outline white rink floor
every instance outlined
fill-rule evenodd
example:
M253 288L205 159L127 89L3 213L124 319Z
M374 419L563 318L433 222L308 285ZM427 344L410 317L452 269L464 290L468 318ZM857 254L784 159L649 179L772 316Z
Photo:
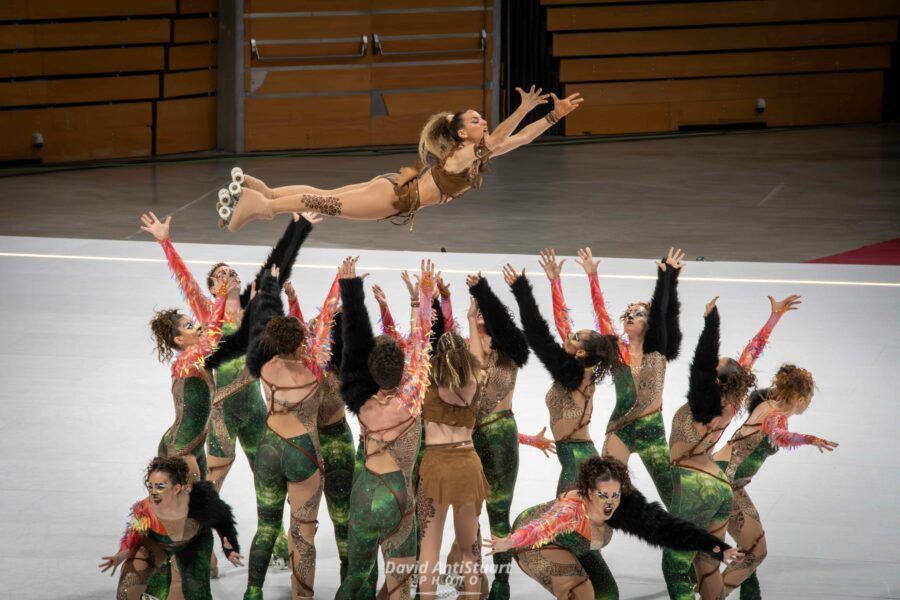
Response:
M155 362L147 325L154 308L184 306L155 243L0 237L0 273L5 283L0 305L4 317L0 403L0 599L113 599L116 582L96 570L101 556L115 551L131 503L142 496L141 472L173 418L168 368ZM807 447L773 456L749 488L767 529L770 552L759 573L766 599L900 598L900 512L896 508L900 482L900 437L896 429L900 316L900 269L884 267L692 262L685 267L680 287L684 338L682 357L668 368L664 412L667 428L686 391L687 369L702 321L703 304L720 294L723 352L735 356L768 316L767 296L803 295L802 309L783 318L756 370L763 384L785 360L812 369L820 388L807 415L792 419L792 428L838 441L842 446L830 456ZM465 273L483 270L504 302L515 304L497 272L505 261L527 268L549 319L550 289L533 256L433 254L455 292L457 316L464 317L466 304ZM625 598L666 598L658 551L619 534L604 552ZM655 274L653 262L610 258L601 265L601 280L611 313L617 315L628 301L650 298ZM338 261L353 250L305 249L293 277L305 314L312 315L323 299ZM524 446L512 514L553 496L559 465ZM543 399L550 380L535 358L520 377L513 408L521 431L534 433L548 422ZM405 315L405 293L396 270L417 267L420 256L409 252L364 252L359 266L386 289L397 317ZM178 248L200 279L213 261L228 260L248 281L269 248L180 244ZM256 524L251 477L245 458L240 455L222 494L235 509L246 556ZM337 588L337 562L332 530L323 502L318 537L317 598L332 598ZM566 265L565 290L577 327L593 327L586 281L571 259ZM241 598L247 573L221 561L223 576L212 584L215 598ZM597 393L592 425L598 446L614 399L606 384ZM544 598L546 593L513 567L513 598ZM289 573L270 573L265 588L267 599L289 599ZM639 488L655 498L654 488L638 459L630 463ZM575 253L575 245L558 248L562 254Z

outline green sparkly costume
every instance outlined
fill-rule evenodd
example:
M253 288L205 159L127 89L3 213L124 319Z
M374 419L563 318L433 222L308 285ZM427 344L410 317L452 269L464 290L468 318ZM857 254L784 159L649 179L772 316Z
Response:
M278 532L282 525L283 512L289 483L305 481L323 469L317 430L318 414L326 386L314 379L306 385L289 387L279 386L260 378L268 391L269 413L274 415L276 400L283 410L291 412L303 425L308 433L287 439L278 434L267 423L258 447L254 467L255 482L258 490L258 525L251 548L248 567L248 585L244 597L248 600L262 599L262 588ZM270 318L284 314L279 282L269 275L264 273L250 318L250 332L246 367L253 376L260 377L263 365L281 359L266 352L259 342ZM301 507L292 506L290 514L290 534L299 555L291 561L292 577L305 595L313 595L311 584L315 570L316 547L301 534L301 525L316 522L318 504L324 479L320 479L319 489ZM336 304L336 287L333 286L324 304L316 330L307 336L308 350L302 368L321 369L327 367L329 359L327 345L333 312ZM281 395L292 391L297 393L290 403Z
M497 410L498 405L506 399L514 390L518 373L528 360L528 345L523 333L515 324L509 312L489 286L487 280L482 278L468 290L478 304L491 345L485 360L476 424L472 436L475 449L482 463L483 469L490 486L490 493L486 503L491 535L504 538L510 531L510 511L519 465L519 445L517 425L512 410ZM494 555L495 574L490 593L491 600L507 600L509 596L508 580L512 557L510 553L499 553Z
M321 426L318 431L320 446L324 462L324 495L328 512L334 528L340 563L340 572L341 582L346 577L348 564L348 523L350 512L350 503L356 451L352 433L346 420L344 417L329 425ZM340 381L333 370L323 383L323 400L319 414L319 421L324 422L338 410L343 412L344 406L340 394Z
M177 542L170 538L163 525L151 512L149 499L144 499L133 506L131 520L120 545L120 550L131 550L132 556L123 563L118 586L117 600L139 600L143 591L163 600L168 597L171 580L170 560L175 560L181 577L182 594L186 600L212 600L209 581L210 558L213 547L212 529L216 530L223 540L223 550L227 553L240 551L233 517L229 506L222 502L211 483L202 481L192 484L187 518L184 527L183 539ZM224 540L229 542L230 549L225 549Z
M203 375L174 379L172 386L172 393L175 406L176 421L162 437L158 449L158 457L183 457L189 455L195 457L200 468L200 479L205 479L207 474L207 463L203 445L207 434L207 425L210 413L213 384L212 378L207 371Z
M558 495L575 487L579 466L587 459L594 456L600 456L592 441L572 440L556 441L557 456L561 465L561 470L556 489Z
M664 504L668 506L672 496L672 477L669 465L669 450L662 415L663 392L667 362L676 359L679 353L682 336L679 323L680 304L677 293L677 278L680 271L669 266L665 271L658 270L656 284L646 317L646 330L641 350L642 356L640 364L632 365L628 346L620 340L620 351L631 367L613 374L616 396L616 402L606 429L607 442L614 434L630 453L637 453L649 473ZM597 274L593 272L588 279L596 318L602 334L616 334L606 309ZM655 404L659 408L649 412Z
M408 599L418 543L416 528L413 479L422 437L420 408L413 408L408 418L382 429L371 429L359 418L361 432L350 500L350 515L348 546L349 568L337 594L336 599L372 598L377 577L377 553L380 546L386 563L411 567L407 573L399 572L390 576L397 581L392 585L387 575L383 594L389 595L399 591L401 598ZM341 394L348 410L359 417L360 411L380 391L368 369L368 358L376 344L365 305L362 280L355 278L341 280L343 357L341 364L342 381ZM423 290L420 294L421 307L417 320L418 330L412 331L407 349L407 363L396 399L408 408L420 406L427 382L427 361L431 299L430 293ZM386 453L399 468L395 471L378 473L367 468L367 459Z
M715 552L720 557L729 546L704 530L667 513L659 503L649 502L637 489L622 495L617 508L614 501L608 501L614 508L613 514L604 524L598 525L591 522L585 500L578 494L565 494L552 501L528 509L518 516L513 527L515 531L509 537L519 566L550 593L554 593L553 584L556 578L567 578L556 582L562 589L557 590L566 598L584 585L591 585L594 599L615 600L619 597L617 585L600 552L611 540L614 530L621 530L654 546L684 550Z
M722 392L717 379L717 366L719 359L719 311L714 308L705 318L705 322L690 369L690 380L687 403L678 410L673 418L670 447L674 449L677 444L687 447L672 463L673 485L673 497L669 508L672 514L706 530L715 524L723 524L713 532L724 537L724 529L732 510L733 498L731 486L724 473L713 462L709 455L728 423L723 417ZM668 549L663 551L662 568L670 597L674 600L694 600L694 585L695 559L705 572L698 571L698 585L702 589L705 577L718 573L719 566L715 559L707 555ZM716 469L716 473L702 471L689 464L690 459L702 461L708 457L706 469Z

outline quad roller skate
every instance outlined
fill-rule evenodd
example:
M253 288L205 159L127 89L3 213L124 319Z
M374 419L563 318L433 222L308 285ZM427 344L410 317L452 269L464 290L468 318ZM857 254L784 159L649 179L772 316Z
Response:
M223 228L229 224L233 215L235 209L242 193L242 184L244 180L244 175L241 167L234 167L231 171L232 182L225 188L218 190L218 201L216 207L217 212L220 218L219 225Z

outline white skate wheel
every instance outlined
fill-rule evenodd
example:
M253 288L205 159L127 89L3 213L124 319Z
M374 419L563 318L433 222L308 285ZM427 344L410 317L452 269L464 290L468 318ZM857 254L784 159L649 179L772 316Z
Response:
M227 188L223 188L218 191L218 198L220 202L224 202L226 199L230 201L231 196Z
M240 167L236 167L231 170L231 177L234 183L235 182L241 185L244 181L244 175Z
M236 197L241 195L242 189L240 184L236 182L231 182L228 187L228 192L232 195L230 196Z
M235 202L234 201L230 194L226 194L225 198L220 198L219 203L222 206L231 206Z
M231 207L227 206L220 206L218 209L218 213L221 218L227 221L231 218L232 212Z

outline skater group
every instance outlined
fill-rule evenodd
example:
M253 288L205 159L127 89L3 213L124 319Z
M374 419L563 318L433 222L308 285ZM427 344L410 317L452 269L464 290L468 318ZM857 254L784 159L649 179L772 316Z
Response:
M746 488L766 460L780 449L809 445L831 452L838 444L788 430L788 418L808 409L816 388L811 372L792 364L781 365L769 386L757 389L753 368L780 318L800 305L798 295L771 301L767 319L736 359L719 353L720 319L715 297L702 310L703 326L689 368L687 401L676 412L667 438L662 412L667 364L679 356L682 341L678 285L685 253L673 248L654 266L656 282L650 299L626 305L616 325L608 312L592 250L581 248L576 261L587 277L596 323L580 330L571 321L561 283L562 262L551 248L540 252L539 263L551 283L552 325L544 318L526 272L507 264L501 275L517 307L518 321L480 272L469 275L465 324L454 314L450 288L430 260L422 260L418 273L402 275L410 300L409 328L398 326L381 286L370 289L380 309L380 332L373 328L357 256L342 261L315 317L305 320L291 275L300 248L322 215L410 225L421 207L445 203L480 185L487 161L532 141L581 104L577 94L561 99L533 88L521 92L521 107L492 131L475 110L435 115L423 129L417 166L330 191L301 185L274 188L238 170L216 208L222 224L233 231L254 220L290 213L285 231L248 285L226 262L213 265L201 286L181 259L170 238L171 219L142 214L142 228L158 241L188 308L156 311L149 326L159 361L170 363L174 419L143 475L148 495L134 504L117 553L102 558L101 570L119 573L117 599L210 599L210 581L219 571L213 540L217 534L225 560L248 569L245 600L261 599L268 569L289 569L293 599L314 598L318 517L322 498L333 526L340 564L338 599L434 597L442 584L456 585L461 597L519 598L509 581L512 562L556 599L619 598L619 590L602 553L617 529L662 549L662 577L673 600L720 599L740 588L741 599L761 597L756 571L768 552L764 528ZM511 517L521 444L558 457L560 468L556 490L546 490L546 501ZM533 354L553 381L545 395L550 436L519 434L512 404L532 391L516 390L517 377ZM246 559L242 554L231 509L219 496L240 493L234 484L222 491L239 446L252 468L258 525ZM613 384L612 415L596 444L591 423L597 386L606 379ZM633 484L626 464L634 452L647 470L661 502L650 501ZM552 100L553 110L514 133L528 113ZM740 416L744 420L729 441L719 444L727 427ZM444 524L452 511L454 540L444 545ZM486 508L491 534L483 536L478 521ZM492 555L493 570L481 564L484 553ZM347 415L359 426L355 441ZM451 547L442 565L441 546Z

